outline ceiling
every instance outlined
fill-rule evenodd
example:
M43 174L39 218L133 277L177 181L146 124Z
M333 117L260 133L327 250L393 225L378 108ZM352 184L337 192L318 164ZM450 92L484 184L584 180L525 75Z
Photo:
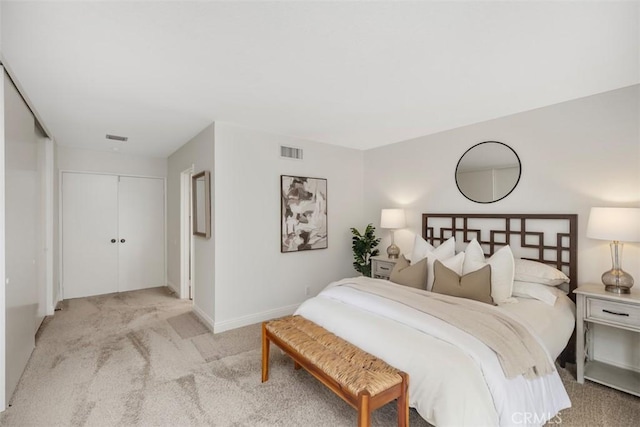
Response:
M371 148L635 84L640 83L640 2L265 2L104 2L2 1L1 10L1 53L56 141L65 146L165 157L213 121L227 122L280 134L361 149ZM105 133L128 136L130 141L120 144L106 141Z

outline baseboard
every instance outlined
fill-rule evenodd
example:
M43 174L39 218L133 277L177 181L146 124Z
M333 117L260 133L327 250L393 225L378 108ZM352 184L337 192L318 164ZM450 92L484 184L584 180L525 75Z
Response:
M194 303L192 306L193 311L205 324L213 333L214 330L214 321L196 305Z
M167 287L169 287L180 299L180 291L179 287L176 287L171 281L167 280Z
M293 314L300 304L297 304L288 306L253 314L236 318L214 323L214 333L218 333L261 322L275 318Z
M58 308L61 301L60 299L56 299L51 307L48 307L47 311L47 315L55 315L55 312L57 308Z

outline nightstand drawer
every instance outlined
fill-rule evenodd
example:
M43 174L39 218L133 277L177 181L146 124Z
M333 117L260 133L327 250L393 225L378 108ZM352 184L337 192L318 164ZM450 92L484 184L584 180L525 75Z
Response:
M586 316L587 320L599 320L626 326L634 327L640 329L640 306L620 303L593 298L587 298L587 311Z
M374 265L375 265L374 275L377 275L389 277L394 266L394 263L392 262L377 261Z

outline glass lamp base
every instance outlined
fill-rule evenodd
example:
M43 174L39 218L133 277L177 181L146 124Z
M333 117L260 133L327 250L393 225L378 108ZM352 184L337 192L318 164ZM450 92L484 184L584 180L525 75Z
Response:
M614 241L610 244L612 264L612 269L604 273L601 278L603 283L605 286L605 291L620 294L630 294L630 289L634 283L633 277L621 269L621 263L622 253L624 245L618 241Z
M386 251L387 251L388 258L392 259L396 259L399 257L400 251L399 247L392 243L387 249Z
M630 288L628 287L620 287L613 285L606 285L605 287L605 291L618 294L630 294Z
M605 286L605 291L620 294L630 294L630 289L634 283L632 276L622 270L617 270L613 269L606 272L602 275L602 281Z

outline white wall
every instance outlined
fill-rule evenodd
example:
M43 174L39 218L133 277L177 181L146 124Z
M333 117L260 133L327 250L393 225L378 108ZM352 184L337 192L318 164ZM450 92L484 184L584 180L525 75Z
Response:
M292 312L306 297L305 289L308 285L310 295L314 295L330 282L342 278L357 275L352 266L350 227L362 228L366 224L362 219L363 165L361 151L272 134L216 122L215 131L215 171L214 236L216 248L215 269L215 331L219 332ZM326 178L328 187L328 249L281 254L280 249L280 174ZM281 144L304 149L304 161L279 158Z
M58 158L58 146L54 140L53 145L53 228L53 241L52 245L53 255L53 264L52 268L53 272L53 287L52 303L54 310L62 295L61 291L60 272L60 202L58 195L60 177L58 171L59 171Z
M639 109L640 85L626 88L551 106L371 150L365 152L365 220L379 224L379 208L401 206L407 209L408 231L397 232L397 243L405 253L410 252L414 233L420 233L422 212L464 213L577 213L579 217L579 282L600 282L601 273L611 268L608 242L588 239L585 234L589 211L592 206L640 206L640 162ZM492 204L473 203L460 194L456 187L454 173L458 158L471 146L484 140L494 140L506 143L518 153L522 163L522 174L518 186L507 198ZM640 243L625 245L623 268L640 280Z
M211 171L211 186L212 190L215 181L214 172L214 125L211 124L171 155L168 159L167 192L167 256L168 280L173 288L178 292L180 285L180 177L182 172L188 169L193 165L195 173L205 170ZM212 328L214 327L215 245L213 237L209 239L194 236L194 270L192 274L192 281L194 305L194 311ZM212 207L216 203L212 196ZM214 221L212 211L212 222Z
M0 1L0 58L2 58L3 47L2 42L2 32L1 30L3 26L2 23L2 11L3 3L5 2ZM0 70L0 71L4 71L2 70Z
M91 172L139 176L162 177L167 177L167 159L132 155L121 154L117 152L98 151L79 149L62 146L58 144L57 149L57 156L58 170L63 170Z

